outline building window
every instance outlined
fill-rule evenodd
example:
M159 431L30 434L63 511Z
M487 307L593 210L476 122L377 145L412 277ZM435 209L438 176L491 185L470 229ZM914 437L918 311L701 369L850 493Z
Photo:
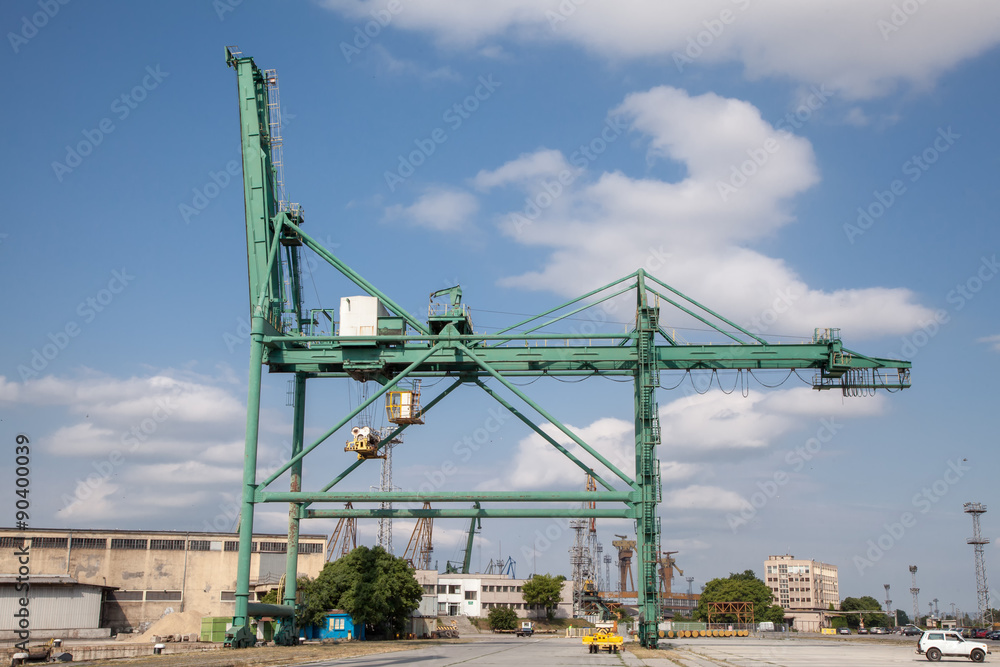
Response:
M438 605L438 611L439 615L447 615L447 611L448 611L446 602L439 602Z
M319 542L314 543L299 543L299 554L307 554L324 553L324 544Z
M155 590L147 590L145 593L145 601L180 601L182 598L182 591L169 591L163 590L159 591Z
M24 544L25 538L21 537L0 537L0 548L6 549L13 548L21 548Z
M185 541L182 539L169 540L157 539L150 540L149 548L152 550L184 550L185 546Z
M460 591L460 586L458 585L449 585L448 588L448 594L458 594L462 591Z
M437 593L440 594L447 594L447 585L438 584L437 587Z
M224 545L224 551L231 552L239 552L239 541L226 541ZM258 548L258 542L251 542L251 552L257 552Z
M235 591L221 591L220 600L223 601L235 601Z
M71 548L76 549L105 549L107 545L107 540L104 538L80 538L74 537L71 541Z
M258 544L260 552L275 553L286 553L287 549L287 542L262 542Z
M211 547L211 542L207 540L192 540L188 542L188 549L192 551L209 551Z
M465 591L465 599L468 600L476 600L477 598L477 591L472 590L469 590Z
M143 591L118 590L116 591L108 591L107 598L110 601L143 601Z
M33 537L31 547L36 549L41 548L60 548L65 549L68 544L68 539L64 537L63 538L47 537Z
M147 549L147 540L143 539L112 538L110 548L114 550L143 550Z

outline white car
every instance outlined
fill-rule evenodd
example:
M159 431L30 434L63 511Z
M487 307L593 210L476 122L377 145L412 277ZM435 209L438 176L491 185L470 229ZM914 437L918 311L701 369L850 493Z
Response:
M938 661L943 656L968 658L975 662L983 662L986 655L990 653L989 646L982 642L967 640L962 637L960 633L952 631L924 631L918 641L916 652L926 656L929 661Z

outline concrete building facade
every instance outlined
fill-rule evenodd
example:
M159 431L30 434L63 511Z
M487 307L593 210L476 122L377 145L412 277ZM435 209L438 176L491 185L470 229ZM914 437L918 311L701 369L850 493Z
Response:
M545 614L544 610L526 604L523 599L523 584L529 580L512 578L499 574L460 574L454 573L440 574L433 570L417 570L416 577L426 594L435 594L437 598L437 616L459 616L486 617L491 609L498 607L507 607L513 609L522 617L532 617ZM554 612L557 618L569 618L572 614L572 581L565 581L563 585L561 601Z
M235 534L167 531L85 530L38 529L25 531L0 528L0 577L17 573L19 567L17 551L27 545L31 576L62 576L82 585L98 586L104 589L100 626L118 631L143 630L166 613L174 611L197 611L206 616L232 616L234 611L238 542ZM278 534L254 535L251 562L251 599L258 599L277 584L285 569L287 536ZM299 535L298 574L316 577L325 563L325 535Z
M834 609L840 609L838 570L836 566L813 560L796 559L791 555L770 555L765 563L765 582L771 590L774 604L778 604L785 610L786 622L790 622L796 630L808 632L819 632L820 628L826 627L826 612L832 604Z

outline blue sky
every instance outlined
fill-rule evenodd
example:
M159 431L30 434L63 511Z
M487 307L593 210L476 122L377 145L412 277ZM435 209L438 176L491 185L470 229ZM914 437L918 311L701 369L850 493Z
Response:
M854 400L811 391L795 377L774 391L752 381L749 395L663 390L664 549L679 550L678 563L700 583L787 552L839 565L842 595L882 595L890 582L897 607L910 610L908 564L919 565L922 612L931 598L972 611L976 586L964 502L994 503L991 472L998 462L992 411L1000 335L998 282L996 81L1000 13L994 4L844 1L834 7L763 1L587 3L506 0L483 6L457 2L110 3L6 2L0 11L7 90L3 172L9 208L0 243L7 323L0 375L0 438L29 433L34 447L32 525L44 527L232 528L231 503L238 493L248 358L246 265L235 76L224 64L223 47L233 43L281 78L287 191L305 207L308 231L413 312L422 312L429 292L460 281L480 332L495 330L642 267L686 293L775 341L807 340L815 327L840 327L847 346L867 354L912 359L914 388L901 394ZM455 460L454 488L578 489L584 482L511 419L503 422L467 461L456 455L454 445L488 423L490 399L466 390L397 449L396 485L413 489ZM612 456L629 457L631 405L629 388L595 378L577 387L544 380L525 390ZM486 522L477 558L514 556L519 571L568 571L569 532L543 521ZM266 377L262 463L277 460L290 435L285 377ZM310 388L309 427L315 434L349 406L356 388ZM356 291L321 266L305 281L309 304L329 307ZM318 487L350 462L335 437L306 468L306 486ZM463 522L438 522L437 559L457 558ZM598 330L622 331L633 315L627 307L599 316ZM663 320L693 343L710 337L671 313ZM283 509L260 513L258 529L281 531ZM351 488L366 489L378 479L374 465L351 478ZM611 535L628 527L607 522L599 528L610 553ZM985 514L983 533L998 537L992 513ZM333 522L315 521L304 530L327 533ZM399 523L395 543L405 542L409 527Z

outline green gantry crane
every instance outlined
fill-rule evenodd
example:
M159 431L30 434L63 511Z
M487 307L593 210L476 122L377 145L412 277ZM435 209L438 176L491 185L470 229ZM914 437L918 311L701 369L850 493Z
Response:
M521 517L627 518L635 520L638 568L639 642L655 648L660 614L659 589L660 521L656 510L662 491L657 450L660 438L656 395L661 371L734 370L741 376L765 369L813 369L815 389L841 388L846 394L909 387L910 362L867 357L844 348L837 329L819 329L808 343L772 344L701 305L642 270L490 335L476 334L458 288L439 291L452 298L421 322L305 232L303 210L285 200L280 155L280 114L275 71L262 71L235 47L226 48L227 65L235 69L239 94L251 324L251 349L233 646L251 646L255 638L248 624L255 607L249 603L250 564L255 506L260 503L290 504L284 606L295 606L299 522L311 518L498 518ZM406 378L448 378L451 382L421 409L425 414L461 386L478 387L597 481L604 490L585 492L437 491L419 494L405 491L345 492L334 488L368 459L361 457L319 490L301 490L302 460ZM622 471L525 393L511 378L547 376L581 379L596 375L631 377L634 386L635 472ZM354 335L316 333L317 312L304 310L299 280L300 253L304 246L385 307L375 331ZM292 453L288 461L261 480L257 480L257 453L262 369L265 364L271 373L290 373L294 380ZM375 381L381 388L331 426L314 443L304 444L306 381L328 378ZM635 295L635 327L623 333L564 334L543 332L548 326L631 291ZM686 344L669 334L660 324L660 303L668 304L726 337L726 344ZM604 467L594 470L541 428L548 421ZM433 502L431 509L379 508L379 502ZM280 628L276 641L292 644L295 634L293 615ZM286 472L290 473L289 491L268 488ZM389 443L410 425L401 423L381 443ZM352 503L350 508L314 508L317 504ZM515 397L538 416L510 402ZM438 507L463 502L466 507Z

